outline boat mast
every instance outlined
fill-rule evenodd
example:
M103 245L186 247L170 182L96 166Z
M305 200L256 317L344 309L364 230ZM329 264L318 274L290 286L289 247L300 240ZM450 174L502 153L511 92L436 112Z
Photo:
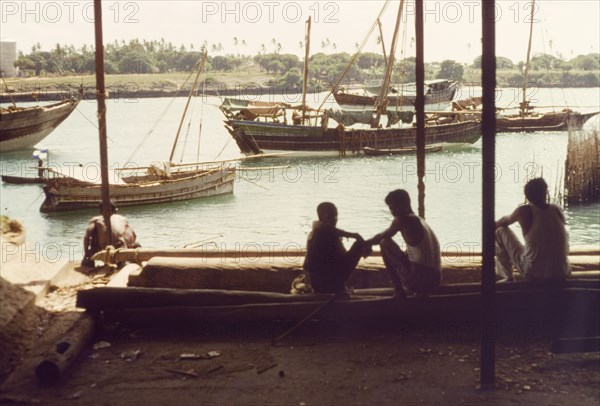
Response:
M526 92L527 88L528 76L530 62L530 58L532 39L533 26L534 18L535 0L532 0L531 5L530 25L528 46L527 51L525 68L524 75L524 80L522 89L523 91L523 99L520 107L521 115L525 115L527 111L527 99Z
M379 97L377 101L376 110L376 114L373 125L374 127L378 127L382 113L386 111L387 103L387 94L391 79L393 69L395 52L396 50L397 40L399 29L400 21L402 17L402 12L404 4L404 0L400 0L399 8L391 46L385 73L384 80Z
M382 25L380 20L378 17L377 22L378 26L380 35L380 39L382 47L382 50L384 59L384 63L387 67L387 57L384 40L382 29Z
M105 101L106 97L104 74L104 54L102 24L102 15L101 0L94 0L94 17L95 39L95 62L96 84L97 111L99 126L99 142L100 148L101 182L102 212L107 234L106 237L110 245L112 245L112 231L110 219L111 215L108 165L107 142L106 111L106 105Z
M192 87L189 94L179 125L169 158L169 163L172 163L178 141L183 124L192 98L198 86L200 75L204 68L207 57L207 51L203 50L201 58L197 64L198 70Z
M332 85L330 90L326 96L322 100L317 110L320 111L331 95L338 92L340 84L344 78L346 74L354 63L370 37L375 29L377 22L381 17L387 8L389 4L390 0L386 0L379 13L377 19L373 23L363 40L354 54L347 63L343 71L339 76L334 84Z
M304 63L303 82L302 105L302 115L301 124L304 125L305 121L307 107L306 104L306 98L308 82L309 57L310 51L310 42L311 20L311 15L306 22L305 41L305 58Z

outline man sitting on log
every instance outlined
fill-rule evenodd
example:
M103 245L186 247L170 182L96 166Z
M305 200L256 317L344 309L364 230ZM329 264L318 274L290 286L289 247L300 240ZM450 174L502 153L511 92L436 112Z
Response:
M513 281L513 265L526 280L538 281L545 280L561 280L567 277L571 271L568 259L569 249L568 239L563 212L559 206L547 202L547 185L543 178L536 178L528 181L524 188L524 194L529 203L518 207L512 214L503 217L496 222L496 274L501 277L503 281ZM520 224L525 242L525 246L520 242L515 234L508 226L516 222Z
M385 201L394 217L390 226L385 230L366 241L369 247L373 245L380 245L382 256L388 272L395 286L394 298L399 299L405 299L407 292L426 296L439 286L441 281L441 256L439 243L434 233L425 221L412 212L409 193L402 189L391 191L386 197ZM399 231L406 243L406 253L392 239Z
M313 228L308 237L306 258L304 264L304 269L308 276L313 289L317 293L324 293L347 294L346 282L364 252L365 245L364 240L358 233L351 233L336 228L338 214L336 206L328 201L319 204L317 208L318 220L313 223ZM341 240L342 237L357 239L348 252Z
M84 246L84 257L80 265L94 267L94 262L90 257L110 245L111 242L106 240L106 227L102 215L91 218L85 233L83 242ZM125 216L117 214L118 209L115 202L111 201L110 205L111 209L111 215L110 219L112 235L112 244L115 248L136 248L141 246L136 241L136 234ZM100 209L103 209L101 204Z

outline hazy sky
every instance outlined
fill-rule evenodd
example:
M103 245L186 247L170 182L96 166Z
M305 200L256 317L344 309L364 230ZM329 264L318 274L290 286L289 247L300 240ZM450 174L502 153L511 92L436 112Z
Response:
M208 44L221 43L223 49L219 54L234 53L256 54L263 43L268 53L276 48L272 41L281 44L281 52L301 54L300 41L304 40L304 22L311 15L313 20L311 54L322 51L334 53L334 44L337 51L354 52L355 44L361 42L383 5L383 1L173 1L155 0L119 1L103 1L104 29L105 42L124 39L166 40L178 45L185 44L188 48L192 43L197 49L205 40ZM37 41L47 51L57 43L75 45L94 44L92 1L19 1L1 0L1 33L3 38L16 40L18 49L28 53ZM534 38L532 53L545 52L568 59L576 55L600 51L600 0L537 0L535 10ZM425 0L425 47L426 61L452 59L463 62L470 62L481 53L481 1L441 1ZM531 1L497 1L497 55L509 57L515 62L525 59ZM404 37L404 55L414 55L414 45L410 42L414 34L414 20L413 3L407 1L407 10L404 15L400 38ZM385 46L389 49L399 2L395 0L390 3L382 20ZM363 51L380 52L375 33ZM234 46L234 37L238 38L238 45Z

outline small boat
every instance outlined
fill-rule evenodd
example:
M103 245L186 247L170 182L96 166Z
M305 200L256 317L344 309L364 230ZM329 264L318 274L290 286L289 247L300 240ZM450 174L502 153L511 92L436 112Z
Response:
M507 115L499 114L496 120L496 132L523 132L546 131L574 131L581 130L584 124L591 118L600 112L584 113L576 112L569 109L564 109L559 112L541 112L537 113L527 112L524 114Z
M12 106L6 108L0 107L0 152L6 152L32 148L47 136L61 123L69 116L79 103L78 99L73 98L45 106L22 107Z
M374 156L396 155L415 154L417 150L416 147L407 148L387 149L379 149L367 147L363 147L363 151L365 155ZM425 147L425 152L428 153L438 152L442 150L442 145L430 145Z
M425 81L425 104L430 105L440 103L444 103L452 101L459 86L458 82L445 79ZM363 94L351 93L339 91L333 95L337 103L342 106L375 106L378 102L380 88L364 88ZM388 106L415 106L416 98L415 84L404 84L400 86L400 90L393 88L387 97Z
M200 75L204 68L208 55L203 51L201 60L196 65L197 73L184 110L173 144L170 156L167 162L153 164L146 167L127 167L113 173L109 186L110 196L118 201L119 206L129 206L179 201L233 193L235 174L235 168L231 161L201 162L174 164L173 157L178 145L179 136L185 120L191 99L198 89L200 82ZM40 208L41 212L46 213L91 208L97 208L101 202L101 183L96 179L91 179L79 176L71 168L67 173L55 168L48 168L49 176L44 187L45 199Z
M225 98L219 108L228 119L250 120L254 120L260 117L267 117L271 119L276 119L280 117L285 117L285 109L291 107L291 105L283 102L271 102L247 100L231 98Z
M1 175L1 180L6 183L13 184L46 184L47 179L43 177L24 177L8 175Z
M527 95L528 75L531 61L530 56L533 33L534 15L536 9L535 0L532 0L531 5L530 27L526 60L524 67L524 78L522 87L523 93L523 98L519 105L519 110L518 114L498 114L496 121L496 132L524 132L547 131L571 131L580 130L588 119L600 113L600 112L585 113L581 113L573 111L569 108L562 108L561 111L543 112L534 112L535 106L530 105L530 100L527 99Z

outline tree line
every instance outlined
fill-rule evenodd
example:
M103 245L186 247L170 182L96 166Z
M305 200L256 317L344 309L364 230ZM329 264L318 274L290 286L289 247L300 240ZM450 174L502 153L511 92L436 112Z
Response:
M191 71L199 59L202 51L206 49L216 56L209 56L207 63L207 72L241 72L256 64L261 71L273 76L270 85L301 86L303 62L297 55L282 53L276 42L271 53L263 46L257 55L232 54L218 55L223 52L222 44L204 44L197 50L193 44L177 46L163 39L151 41L135 39L128 41L115 41L105 45L105 70L107 74L146 74ZM51 51L43 51L37 43L28 54L21 52L14 64L24 76L63 75L73 75L92 74L95 70L94 48L87 45L77 48L72 45L56 45ZM600 54L594 53L586 55L579 55L567 61L548 54L539 54L532 57L529 72L529 79L538 81L538 85L559 86L600 86ZM320 52L312 55L309 60L309 78L312 85L328 85L334 82L347 67L351 55L345 52L329 53ZM356 63L349 67L343 83L364 83L372 79L381 79L385 66L384 55L373 53L363 53L358 56ZM426 79L440 78L462 81L466 70L479 70L481 65L481 55L469 65L450 60L425 64ZM521 86L523 79L523 62L514 63L509 58L498 56L496 62L498 71L513 71L501 74L506 86ZM393 82L415 82L415 58L410 57L396 62ZM235 46L241 44L234 38Z

